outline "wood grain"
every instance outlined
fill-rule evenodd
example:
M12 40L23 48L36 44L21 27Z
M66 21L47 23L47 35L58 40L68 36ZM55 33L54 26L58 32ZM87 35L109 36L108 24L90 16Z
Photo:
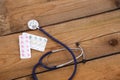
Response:
M0 9L3 8L2 12L4 12L3 10L5 10L6 11L4 15L5 17L5 21L3 22L7 24L5 25L0 26L1 29L0 34L1 35L9 34L12 33L21 31L28 30L27 25L28 20L33 19L33 18L38 20L40 22L41 26L44 26L49 25L66 21L74 19L91 15L107 11L112 10L113 10L119 7L117 1L115 0L90 0L92 1L86 0L14 0L16 1L8 0L0 0L5 2L0 3L0 5L4 6L2 7L0 7Z
M75 42L81 42L81 45L84 49L87 55L87 58L91 58L95 56L98 56L109 53L114 52L120 51L119 49L120 45L118 44L115 46L111 45L110 41L114 39L118 41L119 43L120 39L120 33L119 35L120 27L120 11L118 10L116 11L104 14L98 15L84 19L76 20L69 22L57 25L46 27L44 29L57 38L65 43L71 47L75 47ZM30 74L33 66L38 60L43 53L36 51L33 50L32 53L32 58L27 60L21 60L19 57L18 37L18 36L22 33L18 33L18 34L9 35L9 36L0 37L0 65L1 63L0 70L1 68L0 73L1 73L0 78L2 80L6 80L15 78L23 76ZM60 54L54 54L58 57L52 57L48 60L53 63L50 63L52 64L61 63L70 59L71 59L70 55L67 53L62 53ZM54 42L49 39L48 42L47 47L45 52L51 50L60 48L60 46ZM28 31L28 33L31 33L40 36L46 37L45 35L38 31ZM38 72L41 71L46 70L39 67ZM104 36L109 34L114 34L104 37L101 36ZM99 37L103 37L101 38L97 38ZM99 50L100 52L97 51ZM97 39L94 39L95 38Z
M10 26L8 21L6 19L6 15L7 11L6 13L5 2L7 0L0 0L0 35L5 34L3 33L7 33L5 32L6 30L8 34L9 32L10 34L10 27L8 26Z
M5 9L6 11L5 6L5 0L0 0L0 14L4 14L6 12Z

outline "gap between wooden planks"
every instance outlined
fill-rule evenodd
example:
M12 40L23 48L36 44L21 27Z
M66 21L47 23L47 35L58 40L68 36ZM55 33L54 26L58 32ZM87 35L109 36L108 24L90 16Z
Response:
M119 34L115 35L108 36L108 38L104 38L99 40L99 38L94 41L95 40L90 40L89 39L95 38L104 35L112 33L119 32L120 30L120 14L119 16L120 12L119 10L116 11L95 16L87 18L78 20L75 20L70 22L57 25L46 27L45 30L46 30L51 34L65 43L70 46L74 46L74 43L77 42L81 42L86 41L84 40L89 40L86 44L86 42L83 44L81 44L85 50L86 53L88 58L96 56L98 56L109 53L114 52L120 51L119 49L120 45L114 46L114 47L110 45L109 44L108 42L112 39L117 39L119 42ZM0 65L1 72L0 70L1 75L0 76L1 80L7 80L19 77L30 74L33 66L37 62L39 58L43 53L35 51L32 51L32 58L27 60L20 60L19 56L18 37L19 34L13 34L15 35L3 36L5 37L0 37L0 61L1 67ZM51 61L54 62L58 60L62 60L59 62L61 63L69 59L70 57L71 56L67 53L63 53L65 54L56 54L57 57L51 58ZM54 49L60 48L61 47L52 41L50 40L49 39L46 50L47 51ZM29 31L28 33L36 34L37 35L46 37L45 35L38 31ZM38 72L41 71L43 71L45 69L39 68ZM100 52L97 51L99 50ZM59 59L58 57L59 55Z
M4 35L16 32L25 31L23 30L28 30L26 23L29 21L27 20L33 19L33 18L38 20L41 24L39 25L44 26L49 25L57 23L59 23L70 20L87 16L95 14L100 13L107 11L112 10L119 8L119 0L90 0L92 1L86 0L49 0L15 0L16 1L8 0L1 0L0 3L0 35Z
M78 67L77 72L74 78L72 79L75 80L120 80L120 55L114 55L116 56L112 56L110 57L104 58L97 60L89 62L85 64L78 64ZM52 71L49 71L41 74L37 74L38 79L41 80L68 80L68 78L71 74L73 70L73 66L68 66L70 67L66 67ZM14 80L33 80L31 76L26 77L17 79Z

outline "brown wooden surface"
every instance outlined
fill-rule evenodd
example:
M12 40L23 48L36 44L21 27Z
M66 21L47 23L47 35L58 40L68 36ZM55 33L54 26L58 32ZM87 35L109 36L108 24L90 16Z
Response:
M116 55L116 56L109 57L98 60L92 61L85 64L79 64L78 67L77 72L73 80L81 80L79 79L86 80L120 80L120 55ZM73 66L69 66L69 67L62 68L54 71L46 72L42 74L37 75L39 80L68 80L68 78L71 74L73 70ZM15 79L18 80L34 80L30 77L23 77L25 78Z
M26 23L27 25L27 21L34 18L35 19L37 19L41 24L41 26L44 26L61 22L78 18L95 14L111 10L113 10L119 7L119 4L115 1L120 1L118 0L90 0L92 1L86 0L14 0L16 1L10 0L0 0L0 35L3 35L12 33L26 30L28 29Z
M54 36L62 41L68 45L74 48L75 42L81 42L81 45L84 49L88 58L90 58L101 55L119 51L120 45L118 45L120 40L120 32L119 34L120 28L120 11L118 10L110 12L95 16L82 19L76 20L69 22L52 26L45 27L44 29ZM27 60L21 60L19 57L18 37L18 36L22 33L17 33L19 34L14 34L6 36L0 37L0 65L1 63L0 70L0 79L3 80L8 80L23 76L30 74L34 64L38 61L39 58L43 53L36 51L32 51L32 58ZM51 62L55 64L57 63L61 63L69 59L70 59L70 55L68 53L64 53L64 54L55 54L53 57L51 56L50 61ZM61 47L57 44L50 40L49 39L46 50L45 52L53 49L57 49ZM36 34L37 35L46 37L46 36L37 30L38 31L28 31L28 33ZM114 46L109 43L110 42L114 39L118 41L118 44L114 45ZM69 73L71 73L71 67L68 67L70 72L63 77L63 79L65 79L67 78ZM37 72L42 71L45 69L39 68ZM95 64L94 62L90 64L97 67L96 63ZM116 61L118 60L119 62L119 57L116 57L115 60ZM120 64L118 64L116 63L115 65L120 66ZM48 80L43 76L42 79L44 79ZM79 76L74 79L78 80ZM88 65L88 67L93 67L89 65ZM92 73L94 74L98 75L96 73ZM103 67L104 71L105 70L104 68L106 67ZM110 63L108 61L108 63L109 65ZM57 79L57 75L56 73L56 77ZM112 62L111 64L114 65ZM84 75L84 72L83 74L80 75ZM55 55L57 56L55 57L54 57ZM103 63L106 64L108 64L107 63ZM67 71L66 69L65 73ZM43 74L44 75L48 73ZM111 67L113 66L108 66ZM98 70L100 69L99 67ZM83 71L85 70L84 68ZM105 79L108 80L110 79Z

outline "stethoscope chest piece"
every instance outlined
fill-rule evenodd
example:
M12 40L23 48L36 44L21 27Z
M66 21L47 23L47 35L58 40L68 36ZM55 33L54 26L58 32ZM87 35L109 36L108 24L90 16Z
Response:
M28 21L28 28L32 30L34 30L38 29L39 25L39 22L38 21L33 19L33 20Z

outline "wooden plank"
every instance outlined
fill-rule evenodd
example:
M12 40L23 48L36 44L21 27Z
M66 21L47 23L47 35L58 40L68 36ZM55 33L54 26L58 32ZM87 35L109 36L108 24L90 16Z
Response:
M117 1L115 0L91 0L93 1L85 0L49 0L18 0L14 1L10 0L6 0L4 4L6 12L4 15L6 16L5 18L5 22L3 22L7 24L7 26L0 26L1 28L0 35L4 35L7 34L21 31L28 30L27 26L26 24L28 20L33 19L33 18L38 20L41 24L41 26L44 26L53 24L70 20L78 18L95 14L111 10L113 10L119 7L118 5L119 5Z
M15 79L16 80L33 80L33 78L31 77L23 77L25 78Z
M9 34L11 32L7 30L10 28L8 27L9 25L9 23L7 23L6 16L5 17L6 11L5 4L5 0L0 0L0 34L4 34L6 30Z
M73 79L74 80L82 79L83 80L120 80L120 61L119 63L120 59L120 55L115 55L117 56L106 57L108 58L101 59L94 61L89 62L85 64L78 64L78 66L77 73ZM38 76L38 79L45 80L57 80L55 79L60 80L67 80L68 78L71 74L73 70L73 66L68 66L70 67L65 67L60 69L48 72L47 72L40 74L36 75ZM15 79L18 80L33 80L32 78L26 77L25 78Z
M111 39L117 39L119 43L119 34L109 36L105 39L98 39L95 41L90 39L102 36L108 34L115 33L120 31L120 14L119 16L120 12L119 10L113 12L95 16L70 22L52 26L46 27L45 30L46 30L51 34L62 41L68 45L72 47L75 45L75 42L82 42L87 40L91 40L89 42L82 44L81 44L85 50L86 52L90 57L87 58L93 57L93 52L96 56L100 55L105 54L112 52L116 52L120 50L119 49L120 45L114 46L109 45L108 41L111 41ZM32 51L32 58L27 60L20 60L19 55L18 39L18 35L20 35L20 33L18 34L10 35L8 36L0 37L0 59L1 67L0 65L1 72L0 70L1 75L0 76L1 80L6 80L15 78L29 74L30 74L33 66L37 62L39 58L43 53L36 51ZM60 57L55 57L50 60L51 61L54 63L60 63L70 59L71 58L69 54L67 53L63 53L65 54L55 54L55 55ZM47 51L54 49L60 48L60 46L49 39L46 50ZM29 31L28 33L36 34L37 35L46 37L45 35L38 31ZM38 72L39 71L43 71L45 69L39 68ZM102 51L98 53L98 50ZM90 43L93 42L95 43ZM97 53L99 54L96 54Z

